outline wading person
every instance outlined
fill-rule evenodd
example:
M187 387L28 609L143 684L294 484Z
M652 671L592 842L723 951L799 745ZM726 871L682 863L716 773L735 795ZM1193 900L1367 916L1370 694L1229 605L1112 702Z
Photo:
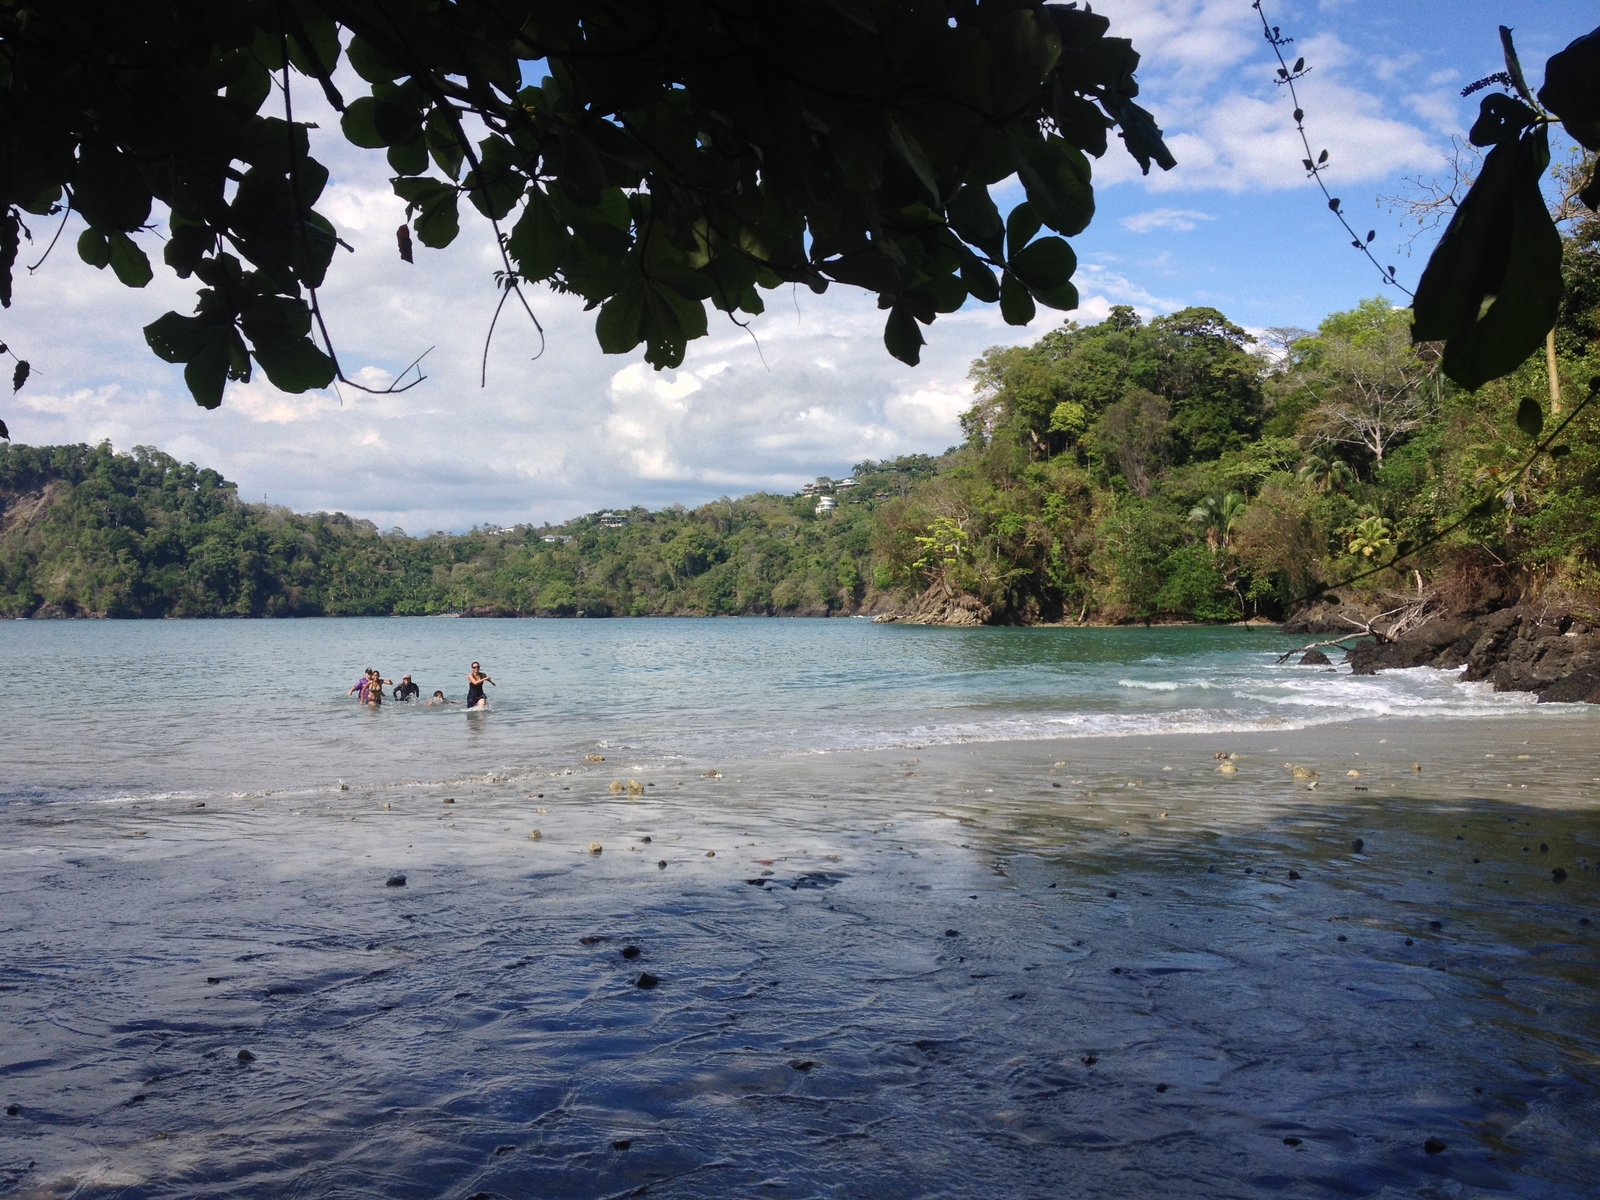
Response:
M393 698L397 701L410 701L420 695L420 687L413 682L410 674L405 674L399 684L394 687Z
M466 704L467 708L487 708L487 700L483 688L484 682L497 687L492 678L483 673L478 662L473 662L469 671Z

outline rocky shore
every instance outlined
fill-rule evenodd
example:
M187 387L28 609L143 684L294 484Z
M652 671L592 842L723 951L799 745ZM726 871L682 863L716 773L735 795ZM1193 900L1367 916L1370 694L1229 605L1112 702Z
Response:
M1539 702L1583 702L1600 704L1600 626L1593 614L1576 611L1570 606L1529 601L1496 608L1480 601L1436 615L1393 637L1362 637L1345 653L1355 675L1374 674L1382 670L1428 666L1443 669L1464 669L1464 680L1490 682L1496 691L1536 692ZM1355 636L1354 622L1372 620L1372 614L1357 614L1326 605L1303 611L1284 626L1285 632L1332 636L1347 632ZM1381 631L1385 625L1380 619L1373 627Z

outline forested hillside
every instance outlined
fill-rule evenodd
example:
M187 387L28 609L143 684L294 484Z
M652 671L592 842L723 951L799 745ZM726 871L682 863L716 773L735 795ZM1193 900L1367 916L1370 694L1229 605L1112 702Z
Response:
M1328 317L1316 331L1273 330L1265 347L1215 309L1193 308L1147 322L1125 307L1093 327L1067 323L1028 347L991 349L972 366L978 401L962 418L966 441L943 455L858 464L854 488L822 487L836 508L809 496L753 495L697 507L581 517L564 525L416 538L344 516L246 504L219 474L147 449L0 447L0 612L6 615L243 616L470 613L486 615L815 614L897 611L931 620L971 622L1225 620L1279 616L1330 589L1377 604L1493 578L1517 595L1552 588L1569 599L1600 594L1600 403L1584 408L1600 363L1600 224L1591 215L1567 237L1557 405L1544 357L1470 395L1439 374L1436 347L1410 345L1409 314L1379 299ZM1515 417L1534 405L1548 430L1572 421L1545 453Z

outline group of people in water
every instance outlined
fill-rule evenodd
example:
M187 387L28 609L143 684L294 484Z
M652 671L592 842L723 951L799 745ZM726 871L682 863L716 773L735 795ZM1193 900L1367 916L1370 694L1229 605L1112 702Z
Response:
M414 683L410 674L403 675L399 683L382 677L380 672L369 667L349 690L346 695L357 698L360 705L375 708L380 707L385 699L384 687L392 688L391 699L400 702L413 702L421 696L421 688ZM468 688L465 706L469 709L487 709L488 704L483 685L497 686L492 678L483 672L478 662L472 662L468 676ZM447 699L442 690L436 690L424 704L428 706L455 705L462 702Z

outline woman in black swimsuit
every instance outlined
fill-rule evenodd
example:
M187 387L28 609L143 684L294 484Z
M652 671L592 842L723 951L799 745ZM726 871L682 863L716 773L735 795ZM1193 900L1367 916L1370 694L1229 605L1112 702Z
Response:
M487 702L483 687L486 682L492 686L497 686L492 679L482 672L479 663L473 661L469 672L466 705L469 709L474 708L487 708Z

